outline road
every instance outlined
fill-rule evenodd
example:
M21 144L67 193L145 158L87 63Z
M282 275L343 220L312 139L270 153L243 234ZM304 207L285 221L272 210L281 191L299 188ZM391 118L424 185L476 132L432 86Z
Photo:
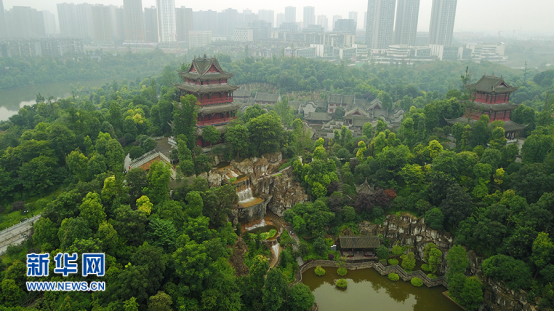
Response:
M5 253L9 245L17 245L22 243L30 234L34 222L40 218L40 214L25 221L19 223L15 225L0 232L0 255Z

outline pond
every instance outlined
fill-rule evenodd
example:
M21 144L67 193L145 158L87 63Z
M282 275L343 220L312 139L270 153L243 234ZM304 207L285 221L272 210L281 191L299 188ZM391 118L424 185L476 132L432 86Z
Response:
M396 282L390 281L387 276L381 276L375 269L350 270L345 277L340 277L336 272L336 268L325 267L326 274L320 278L314 273L315 267L303 273L302 282L311 288L320 310L325 311L333 310L342 311L430 311L458 311L462 309L442 294L446 289L441 286L430 288L425 286L415 287L411 283L400 280ZM334 286L334 279L346 278L349 284L345 290L340 290Z
M272 225L266 225L264 226L255 228L255 229L248 231L248 233L258 234L268 232L273 229L278 230L276 226Z
M43 84L34 86L30 86L14 89L4 90L0 90L0 121L8 120L13 115L17 114L20 108L27 105L34 105L36 102L36 95L39 93L47 99L52 95L55 99L64 98L71 96L71 87L72 85L76 87L83 86L86 88L95 88L103 86L106 83L111 81L109 80L90 80L92 81L76 82L67 82L47 84Z

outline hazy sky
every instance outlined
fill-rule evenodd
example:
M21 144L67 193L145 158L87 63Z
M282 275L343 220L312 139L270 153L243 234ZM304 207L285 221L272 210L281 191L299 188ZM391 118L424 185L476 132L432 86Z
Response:
M526 33L537 32L548 34L554 34L554 19L551 14L554 10L554 0L458 0L458 6L455 27L455 31L474 31L495 32L502 31L503 36L511 35L513 31ZM364 23L363 15L367 8L367 0L349 0L345 1L329 0L287 0L271 1L249 0L206 0L202 1L180 0L175 0L176 6L191 7L194 11L211 9L218 11L231 7L240 11L248 8L255 12L261 9L274 9L275 14L284 12L284 6L297 6L297 20L301 21L303 17L302 7L307 6L315 6L315 15L326 14L331 22L332 16L336 14L348 19L348 11L358 11L358 23ZM28 6L41 10L49 10L57 15L56 3L64 2L73 3L90 3L111 4L119 6L123 4L123 0L13 0L3 0L5 9L8 9L15 5ZM432 0L421 0L418 31L428 31L429 25ZM155 5L156 0L142 0L143 6L148 7Z

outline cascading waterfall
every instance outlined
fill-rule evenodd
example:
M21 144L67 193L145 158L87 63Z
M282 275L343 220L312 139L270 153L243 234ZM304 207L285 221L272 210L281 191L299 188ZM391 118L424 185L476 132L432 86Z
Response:
M253 225L249 227L246 227L245 229L247 232L252 230L258 228L266 226L265 220L263 219L261 219L261 222L257 224Z
M252 190L250 186L249 180L247 180L246 184L243 189L237 192L237 194L239 198L239 204L242 204L247 203L254 200L253 194Z

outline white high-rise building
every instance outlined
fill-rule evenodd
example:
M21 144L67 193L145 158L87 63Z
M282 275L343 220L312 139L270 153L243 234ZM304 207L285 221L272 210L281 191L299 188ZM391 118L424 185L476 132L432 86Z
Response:
M158 32L159 42L176 42L176 31L175 8L175 0L156 0L158 27Z
M367 20L366 31L366 43L369 49L387 49L390 44L392 44L396 0L368 0Z
M144 22L142 0L123 0L124 12L125 34L126 41L127 40L130 42L139 42L144 41Z
M396 20L394 34L394 44L406 44L411 46L415 46L416 39L418 20L419 8L420 4L420 0L398 0L398 4L396 16Z
M311 6L309 6L303 8L303 28L307 28L310 25L314 25L316 24L315 13L315 8Z
M5 17L5 13L4 9L3 2L4 1L0 0L0 38L5 38L8 36L7 29L7 25Z
M317 18L317 25L319 25L323 27L326 32L329 28L327 15L318 15Z
M337 20L342 19L342 15L333 15L333 22L330 28L333 29L335 28L335 24Z
M42 11L43 16L44 20L44 26L46 35L50 35L58 33L57 28L55 15L49 11L44 10L46 11Z
M283 13L278 13L276 17L276 22L275 27L278 28L285 22L286 18L285 14Z
M429 36L429 44L448 45L452 44L452 40L457 4L457 0L433 0Z
M283 22L290 23L296 23L296 7L288 6L289 7L285 7L285 21Z

